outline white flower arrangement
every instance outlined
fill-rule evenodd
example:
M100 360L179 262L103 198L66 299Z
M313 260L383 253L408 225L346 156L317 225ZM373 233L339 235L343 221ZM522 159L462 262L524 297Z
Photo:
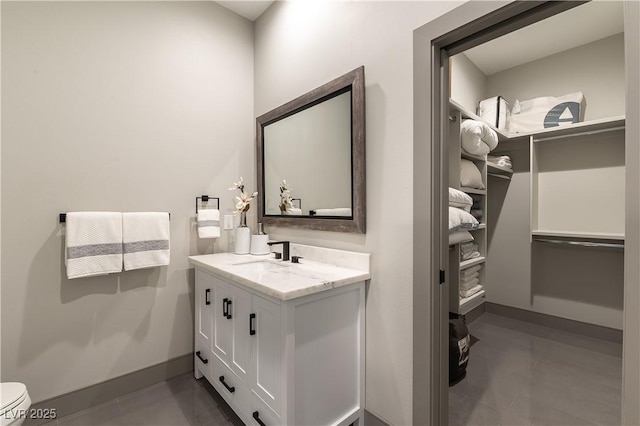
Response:
M280 199L281 199L279 207L281 212L285 213L290 210L293 206L292 199L290 194L290 190L287 185L286 180L283 180L280 186Z
M239 190L241 195L234 198L237 200L236 206L236 211L233 213L240 212L247 212L250 208L250 201L254 199L258 195L257 191L250 195L244 191L244 186L243 179L241 176L239 182L234 182L232 187L228 190Z

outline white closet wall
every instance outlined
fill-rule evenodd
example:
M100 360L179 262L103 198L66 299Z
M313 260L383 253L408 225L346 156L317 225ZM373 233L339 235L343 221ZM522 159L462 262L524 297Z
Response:
M624 38L622 33L500 72L487 76L484 98L500 95L512 103L517 99L525 100L543 96L559 96L570 93L580 91L585 95L586 103L584 120L587 121L624 114L625 88L624 55ZM477 81L478 77L472 74L471 81Z

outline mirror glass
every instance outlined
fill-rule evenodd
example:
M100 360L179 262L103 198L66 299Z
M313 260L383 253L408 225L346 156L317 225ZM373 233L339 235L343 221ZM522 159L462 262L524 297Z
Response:
M258 197L259 221L268 225L348 232L364 233L364 69L361 67L257 118L257 137L259 193Z

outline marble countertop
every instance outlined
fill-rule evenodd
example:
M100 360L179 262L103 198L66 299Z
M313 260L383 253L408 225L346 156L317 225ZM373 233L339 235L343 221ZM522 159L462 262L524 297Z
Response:
M206 255L190 256L189 260L194 266L277 299L287 300L370 279L369 268L361 268L366 270L351 269L347 267L311 260L304 257L297 265L289 261L276 260L271 256L238 255L231 253L219 253Z

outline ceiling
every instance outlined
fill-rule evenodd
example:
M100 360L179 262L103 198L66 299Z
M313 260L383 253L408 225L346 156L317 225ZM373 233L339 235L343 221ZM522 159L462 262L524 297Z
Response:
M486 76L507 69L607 37L623 32L623 10L621 1L595 0L521 29L466 51L464 53Z
M220 5L254 22L274 1L252 1L236 0L234 1L215 1Z

